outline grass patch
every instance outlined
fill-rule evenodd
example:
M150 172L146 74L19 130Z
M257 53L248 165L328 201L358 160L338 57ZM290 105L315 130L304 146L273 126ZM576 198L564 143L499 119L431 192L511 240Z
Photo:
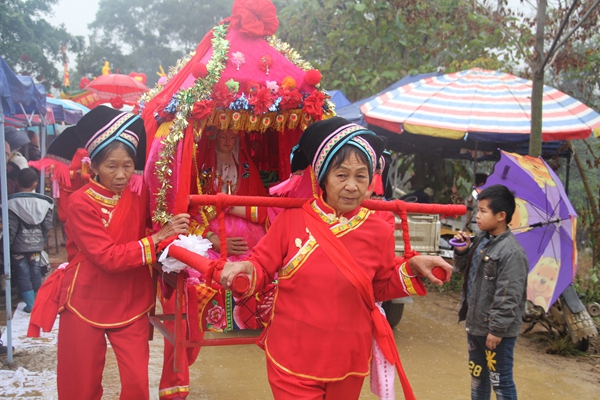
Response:
M569 336L564 336L564 337L553 335L540 335L540 340L546 347L546 353L556 355L567 357L570 356L587 356L587 354L577 349L576 345L574 344Z

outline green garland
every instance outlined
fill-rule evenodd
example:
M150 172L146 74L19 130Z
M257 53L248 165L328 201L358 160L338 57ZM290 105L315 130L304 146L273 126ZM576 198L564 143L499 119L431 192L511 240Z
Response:
M178 143L183 139L184 133L189 124L188 119L192 112L194 104L199 101L210 98L212 88L218 81L225 67L228 58L229 42L225 38L228 31L228 24L217 25L213 30L213 37L212 41L213 55L207 64L208 76L197 79L194 85L190 88L181 90L173 96L178 102L174 120L169 133L163 140L164 148L155 165L155 171L160 187L156 195L156 209L153 216L153 221L165 225L171 218L166 202L167 192L174 187L170 184L172 173L172 163L175 157Z

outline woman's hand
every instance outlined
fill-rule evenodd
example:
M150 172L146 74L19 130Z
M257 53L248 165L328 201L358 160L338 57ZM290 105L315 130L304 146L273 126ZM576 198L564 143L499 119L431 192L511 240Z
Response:
M243 261L239 262L229 262L225 263L224 267L221 273L220 280L222 286L227 290L232 290L231 286L234 278L239 274L243 274L247 276L250 282L254 281L253 280L254 267L252 263L247 261Z
M172 217L169 222L162 227L159 232L158 232L152 236L153 242L157 244L166 239L172 236L183 234L187 234L188 232L190 221L190 215L186 213L182 213Z
M445 283L449 282L454 268L449 264L440 256L435 256L419 255L411 258L408 263L413 273L418 273L437 285L441 286ZM443 281L435 277L431 271L436 267L440 267L445 271L446 275L445 279Z
M240 255L245 254L248 250L248 246L246 241L241 237L234 237L230 238L227 238L227 255ZM213 245L213 249L218 252L221 250L219 234L215 233L208 239Z

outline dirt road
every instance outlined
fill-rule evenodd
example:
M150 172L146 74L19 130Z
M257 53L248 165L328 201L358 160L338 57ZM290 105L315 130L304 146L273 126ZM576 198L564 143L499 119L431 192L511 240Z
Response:
M413 304L406 305L404 316L395 333L401 358L416 395L420 399L469 399L469 382L464 324L456 324L456 311L457 295L431 293L425 298L417 298ZM521 335L517 343L515 376L520 398L527 399L598 399L600 391L600 358L593 356L568 358L545 354L535 335ZM188 400L212 400L225 399L263 400L272 398L267 382L263 353L256 345L205 347L191 370L192 391ZM46 383L37 383L39 391L32 388L16 397L3 392L0 384L0 398L41 399L56 399L55 385L48 373L54 372L56 360L55 347L46 345L47 344L16 350L13 366L6 365L6 357L1 358L4 370L14 370L21 366L30 371L45 371ZM158 399L157 390L162 364L162 338L158 332L151 344L151 355L150 368L152 399ZM119 385L118 373L114 355L109 351L104 379L105 399L109 400L118 399ZM367 379L360 399L378 399L370 392ZM397 398L402 399L401 390L397 381L396 388Z

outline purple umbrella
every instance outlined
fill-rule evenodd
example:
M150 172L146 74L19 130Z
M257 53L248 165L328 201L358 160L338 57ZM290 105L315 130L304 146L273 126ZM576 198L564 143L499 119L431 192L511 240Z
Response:
M502 151L500 160L494 165L494 171L481 189L496 184L502 184L514 193L517 207L510 224L511 229L526 252L530 265L527 288L528 300L548 311L551 306L568 285L573 282L577 269L576 226L577 215L567 196L563 186L559 179L543 159L515 154Z

